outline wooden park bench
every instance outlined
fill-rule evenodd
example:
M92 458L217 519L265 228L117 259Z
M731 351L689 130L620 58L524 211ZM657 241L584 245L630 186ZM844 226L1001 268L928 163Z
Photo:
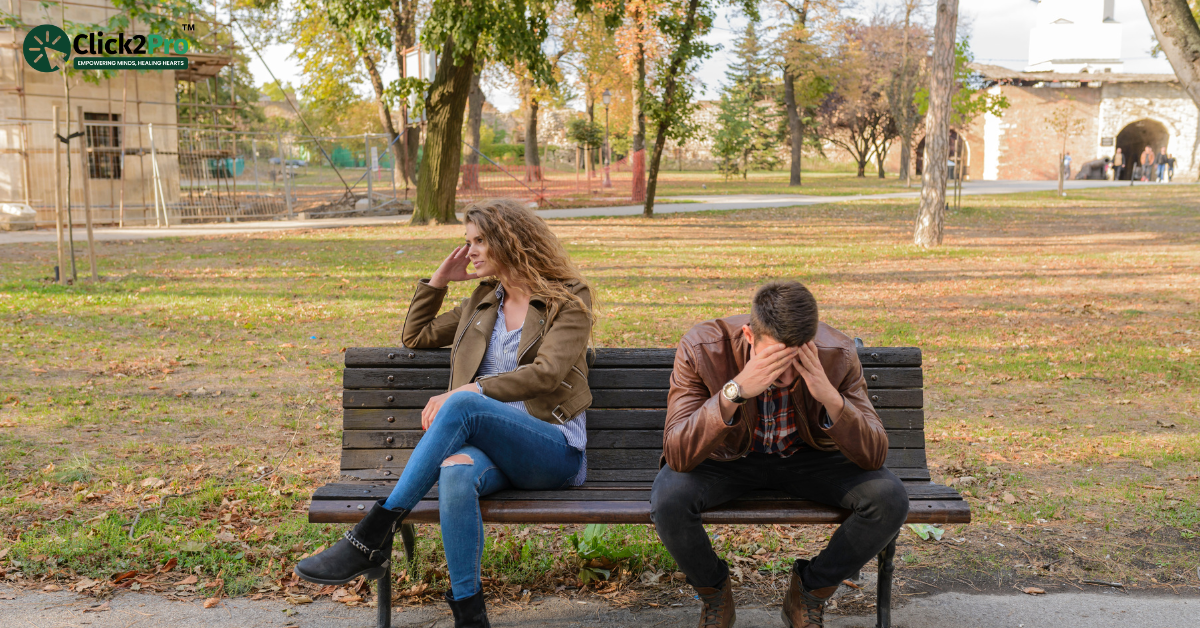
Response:
M587 412L588 446L587 482L583 486L549 491L506 490L481 499L481 509L485 522L519 524L651 523L649 497L652 483L658 471L670 375L675 349L598 349L589 377L594 399ZM430 397L447 389L450 371L448 350L414 350L402 348L351 348L346 350L343 394L344 424L340 481L323 486L314 493L309 512L310 523L355 523L369 510L375 500L387 497L421 435L420 413ZM926 461L920 348L860 346L858 350L871 398L889 434L888 468L902 479L910 497L909 523L970 523L970 507L953 488L932 483ZM760 491L703 514L706 524L836 524L846 519L848 511L789 497L783 493ZM878 556L878 627L889 628L893 566L896 544L895 540ZM401 533L406 555L411 561L414 541L413 523L437 523L436 486L408 517ZM391 618L390 569L378 583L378 626L388 628Z

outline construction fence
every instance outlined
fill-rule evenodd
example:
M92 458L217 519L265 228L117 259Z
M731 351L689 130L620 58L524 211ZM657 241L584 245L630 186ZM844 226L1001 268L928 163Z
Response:
M73 116L70 132L62 124L56 133L69 142L56 141L53 122L0 120L0 202L26 203L36 211L38 226L54 226L57 206L70 207L70 219L80 225L89 209L95 224L128 226L173 225L199 222L282 219L299 216L398 213L414 191L395 179L386 136L314 137L280 133L247 132L186 127L170 124L133 123L84 119L82 135Z
M36 210L38 227L54 226L59 205L74 224L83 224L88 210L95 225L126 226L167 226L192 223L389 214L408 212L416 189L397 179L387 135L329 137L188 127L172 124L130 123L108 119L106 114L85 113L82 128L74 115L69 131L63 123L56 131L49 121L0 120L0 203L24 203ZM465 145L457 195L460 204L491 197L513 197L545 207L560 207L638 203L645 199L645 151L639 151L606 164L599 151L578 149L573 163L555 160L550 168L500 163Z

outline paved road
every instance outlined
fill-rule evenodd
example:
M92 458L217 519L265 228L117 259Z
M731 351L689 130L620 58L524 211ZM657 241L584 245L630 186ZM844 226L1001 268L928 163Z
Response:
M298 606L272 601L226 600L212 609L203 609L200 602L172 602L151 594L122 593L96 611L99 601L69 593L24 593L0 588L0 599L14 595L16 599L0 600L0 628L50 628L85 626L92 628L259 628L280 628L286 626L333 628L369 628L375 625L375 609L353 608L327 601ZM1200 625L1200 596L1135 597L1113 591L1109 593L1065 593L1034 597L1017 593L1010 595L970 595L953 593L917 598L892 614L895 628L1194 628ZM692 628L698 619L698 605L636 611L611 608L591 600L584 602L549 597L533 605L491 609L490 622L498 628ZM398 627L449 628L453 623L446 605L439 604L394 612L393 624ZM738 628L782 626L778 607L738 608ZM831 616L828 628L867 628L875 625L873 617Z
M407 222L408 216L393 216L309 220L240 222L236 223L207 223L165 228L144 227L116 228L98 228L93 231L98 241L135 240L156 238L260 233L278 231L394 224ZM768 194L760 195L719 195L670 197L674 200L689 202L657 204L655 210L659 214L700 211L751 209L769 207L786 207L845 202L867 199L914 199L919 197L919 191L883 194L840 196L787 195ZM986 195L1055 190L1056 181L981 181L965 183L964 190L965 195ZM548 218L567 218L638 215L642 213L642 205L539 210L539 215ZM28 231L10 232L0 231L0 245L39 242L54 242L56 236L53 228ZM1127 183L1100 181L1068 181L1067 189L1128 186ZM76 245L84 245L86 238L84 229L76 228Z

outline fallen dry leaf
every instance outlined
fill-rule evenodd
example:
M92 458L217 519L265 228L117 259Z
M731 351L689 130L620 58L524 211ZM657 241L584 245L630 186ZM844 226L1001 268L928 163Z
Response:
M215 535L215 537L217 540L228 543L237 541L237 537L229 532L221 532Z
M102 612L111 610L108 602L104 602L104 603L94 607L88 608L83 610L84 613L91 612Z
M45 592L54 592L61 591L62 587L58 585L54 584L50 584L45 586L42 590Z
M197 575L191 575L176 583L176 585L188 585L197 583L199 579Z
M208 598L203 602L203 608L207 609L216 606L220 602L220 598L216 597Z
M300 605L305 604L309 604L313 603L313 599L306 595L287 595L286 598L289 603L294 604Z
M141 482L141 486L144 487L157 488L165 485L167 483L165 481L159 478L155 477L148 477Z
M101 582L87 578L83 578L75 584L72 588L76 591L82 591L95 586Z
M1003 501L1009 504L1013 504L1018 500L1012 493L1006 492L1002 496Z
M1037 587L1025 587L1022 591L1027 594L1034 595L1038 595L1045 594L1045 590Z

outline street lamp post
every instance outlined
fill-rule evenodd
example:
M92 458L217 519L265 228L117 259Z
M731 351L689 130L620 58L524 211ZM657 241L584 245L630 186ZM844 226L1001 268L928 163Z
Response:
M605 128L604 151L604 175L602 187L608 188L612 188L612 182L610 176L611 150L609 142L609 107L612 98L610 90L606 88L602 95L602 100L605 107Z

